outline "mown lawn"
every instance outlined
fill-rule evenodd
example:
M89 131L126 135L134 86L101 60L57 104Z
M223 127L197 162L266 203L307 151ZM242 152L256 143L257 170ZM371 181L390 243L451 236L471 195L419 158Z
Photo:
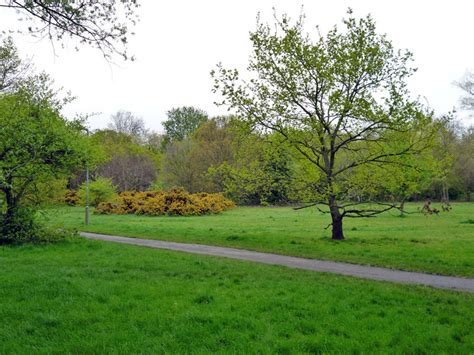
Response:
M417 213L400 218L398 212L389 212L374 218L345 219L345 233L347 240L340 242L330 241L330 230L325 229L329 222L329 216L311 208L296 211L291 208L264 208L242 207L217 215L194 217L161 217L98 215L91 215L91 225L85 227L83 207L64 207L46 211L44 217L51 226L75 228L79 230L134 237L226 246L299 256L335 260L451 275L474 276L474 203L459 203L453 205L453 211L439 215L427 216ZM420 205L410 204L407 209L414 213Z
M0 247L0 337L0 353L201 353L205 352L274 353L324 352L459 353L472 354L474 350L474 294L370 281L245 262L80 239L47 246Z

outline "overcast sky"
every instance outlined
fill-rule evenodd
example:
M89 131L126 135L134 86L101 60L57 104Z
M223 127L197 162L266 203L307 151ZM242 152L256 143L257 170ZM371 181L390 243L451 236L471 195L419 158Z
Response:
M166 117L166 111L174 107L190 105L203 109L211 115L224 114L226 109L214 106L216 98L211 92L212 82L209 73L219 61L225 66L245 71L250 53L249 32L255 29L257 12L268 22L272 22L273 6L278 13L286 13L296 19L304 5L307 30L311 33L318 24L323 32L335 24L340 25L348 7L352 7L357 17L373 14L379 33L386 33L397 49L408 49L413 52L418 71L410 81L412 96L423 96L438 115L457 107L461 91L453 86L452 82L460 78L467 69L474 69L474 0L433 1L423 0L400 0L396 1L358 0L323 1L257 0L224 1L220 0L185 0L161 1L141 0L140 21L130 42L129 52L137 57L136 62L122 62L117 58L117 64L109 64L97 50L82 47L79 52L74 51L74 45L66 43L65 50L56 44L55 51L48 40L39 40L16 34L14 38L22 56L31 57L37 68L49 72L58 85L70 90L78 99L64 111L70 118L76 113L100 113L89 120L92 128L105 127L111 114L122 109L143 117L149 128L162 131L161 123ZM0 12L0 30L21 26L14 11L2 8ZM474 119L465 117L465 124L474 124Z

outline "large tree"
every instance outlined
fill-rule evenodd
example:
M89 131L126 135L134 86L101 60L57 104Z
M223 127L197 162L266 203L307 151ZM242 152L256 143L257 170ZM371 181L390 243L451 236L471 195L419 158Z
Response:
M59 114L58 110L47 101L38 99L33 95L25 91L21 91L14 94L0 95L0 191L3 195L6 206L4 210L0 215L0 233L6 242L19 237L18 232L23 239L29 231L22 228L23 221L17 217L23 216L22 208L25 196L33 185L40 182L45 183L52 179L67 175L75 168L84 164L87 149L81 123L76 121L67 121Z
M63 104L69 101L69 97L63 98L53 89L52 82L46 74L36 74L22 62L12 41L7 38L0 47L0 242L12 241L16 238L29 238L34 231L32 227L34 214L24 207L28 202L26 197L35 197L45 193L36 191L34 187L47 185L58 178L63 178L75 168L82 166L94 156L89 148L83 125L80 120L68 121L59 114Z
M429 129L421 129L431 120L418 102L410 99L405 82L414 72L411 66L412 54L395 50L386 36L377 34L374 20L369 16L356 20L349 10L349 17L343 21L344 31L339 31L336 26L324 36L320 35L313 41L310 35L304 33L302 18L293 24L286 15L273 26L258 23L256 31L249 36L254 47L248 68L253 77L248 81L240 81L238 70L228 70L219 65L217 70L212 72L215 79L215 90L223 95L222 104L237 110L240 115L261 130L277 132L310 163L317 172L318 204L327 205L332 219L332 239L343 240L343 217L371 217L395 205L364 207L358 202L346 202L353 186L351 180L356 170L366 166L379 167L394 164L404 164L401 157L423 150L427 145Z
M127 48L128 38L130 34L129 25L135 25L137 19L136 10L139 5L137 0L103 1L79 0L70 1L58 0L1 0L0 7L15 11L26 24L29 33L54 40L62 40L66 37L77 39L81 43L93 46L99 49L107 59L113 54L117 54L128 60Z

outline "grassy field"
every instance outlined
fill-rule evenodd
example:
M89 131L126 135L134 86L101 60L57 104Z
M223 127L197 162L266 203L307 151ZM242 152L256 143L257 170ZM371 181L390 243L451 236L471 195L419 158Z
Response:
M442 213L438 216L425 216L421 214L410 214L403 218L399 217L397 212L389 212L375 218L365 219L345 219L345 233L347 240L339 242L329 240L330 230L324 229L329 222L329 216L321 213L312 208L295 211L290 208L263 208L241 207L221 214L198 217L156 217L134 216L92 215L90 225L86 227L83 223L84 215L83 208L79 207L54 209L46 212L44 217L50 225L73 228L80 230L134 237L226 246L314 258L328 259L434 273L452 275L474 276L474 203L459 203L453 205L453 210L448 213ZM419 205L409 204L408 210L414 212Z
M444 353L472 354L474 350L474 295L418 287L376 282L203 256L199 256L96 241L76 240L47 246L0 247L0 329L0 353L176 353L229 352L252 353L343 352Z

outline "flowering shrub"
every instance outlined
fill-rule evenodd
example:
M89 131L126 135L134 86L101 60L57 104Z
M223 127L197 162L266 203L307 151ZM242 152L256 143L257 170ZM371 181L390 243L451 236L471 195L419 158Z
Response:
M168 192L160 191L149 191L141 192L127 191L118 195L118 202L114 203L108 202L99 204L94 213L103 214L131 214L157 216L163 215L178 216L201 215L205 214L218 213L231 208L236 207L234 203L219 193L199 193L191 194L181 189L174 189Z
M67 204L67 205L74 206L78 203L80 199L78 195L76 190L73 190L69 189L68 191L67 189L64 195L63 202Z

